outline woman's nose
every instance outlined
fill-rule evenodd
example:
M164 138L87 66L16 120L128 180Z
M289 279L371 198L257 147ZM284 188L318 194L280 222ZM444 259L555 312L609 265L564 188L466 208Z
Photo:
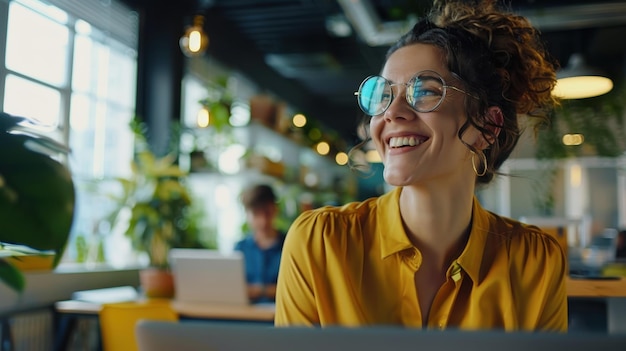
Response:
M386 120L390 121L394 119L401 118L406 120L410 120L414 119L416 115L415 112L408 102L406 96L406 85L396 85L391 89L395 88L393 98L389 106L383 115Z

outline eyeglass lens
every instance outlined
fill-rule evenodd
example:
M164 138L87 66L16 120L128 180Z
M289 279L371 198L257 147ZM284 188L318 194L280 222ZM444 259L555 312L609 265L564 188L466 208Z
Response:
M380 76L371 76L365 79L362 83L357 94L359 107L367 114L371 116L380 115L386 111L394 98L392 87L396 85L406 85L406 102L419 112L430 112L437 108L445 96L445 84L442 78L434 72L423 72L411 78L408 83L400 83L392 84L386 79Z

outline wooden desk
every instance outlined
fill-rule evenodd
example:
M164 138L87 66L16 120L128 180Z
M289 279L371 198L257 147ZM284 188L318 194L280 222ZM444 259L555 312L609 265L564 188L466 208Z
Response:
M102 307L102 303L87 302L76 300L68 300L64 301L59 301L55 303L55 309L57 313L73 314L96 315L99 313Z
M172 301L171 305L176 312L182 317L205 319L228 320L251 321L257 321L273 323L275 312L274 306L264 305L235 306L223 305L200 304L190 302Z
M616 280L586 279L577 279L567 277L566 286L568 298L594 298L607 299L607 312L609 332L626 332L626 293L626 276ZM209 305L172 301L171 305L181 318L245 322L273 323L275 310L267 306L239 306ZM58 315L69 317L70 323L59 333L61 344L65 344L65 339L72 330L74 317L87 316L93 316L97 317L102 305L98 303L73 300L56 302L55 308Z
M172 301L171 306L182 318L186 317L200 319L225 320L254 321L273 322L275 311L271 306L261 305L238 306L220 305L201 304L195 303ZM55 309L57 313L65 314L84 315L97 315L101 309L102 304L98 303L73 300L55 302Z
M607 308L607 325L609 333L626 333L626 276L616 280L590 279L580 279L568 277L566 282L568 298L596 298L605 299Z
M212 305L171 301L172 308L178 313L181 320L188 319L200 319L213 321L246 322L273 324L275 309L268 305L231 306L227 305ZM77 319L85 317L90 318L98 318L98 316L103 304L95 302L88 302L77 300L68 300L55 302L55 310L57 318L56 337L54 350L65 350L76 325Z
M621 277L616 280L592 279L581 279L568 277L566 283L566 288L568 297L596 297L600 298L613 297L626 297L626 277Z

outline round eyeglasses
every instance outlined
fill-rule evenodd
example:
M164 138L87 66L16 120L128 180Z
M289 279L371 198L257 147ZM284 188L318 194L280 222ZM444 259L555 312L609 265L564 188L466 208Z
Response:
M448 88L462 93L477 99L476 97L459 88L446 84L444 80L437 72L431 71L421 71L416 74L406 83L392 83L383 77L379 76L371 76L366 78L361 84L356 94L359 106L364 113L371 116L376 116L385 112L389 107L394 99L393 86L402 85L406 86L406 101L412 108L419 112L430 112L436 109L442 102L446 95Z

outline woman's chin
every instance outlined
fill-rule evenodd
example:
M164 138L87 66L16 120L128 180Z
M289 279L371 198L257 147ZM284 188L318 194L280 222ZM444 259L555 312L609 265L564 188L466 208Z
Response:
M383 173L383 178L387 184L396 187L401 186L405 186L410 184L412 180L412 176L407 174L399 174L398 172L392 171L388 171L386 167Z

